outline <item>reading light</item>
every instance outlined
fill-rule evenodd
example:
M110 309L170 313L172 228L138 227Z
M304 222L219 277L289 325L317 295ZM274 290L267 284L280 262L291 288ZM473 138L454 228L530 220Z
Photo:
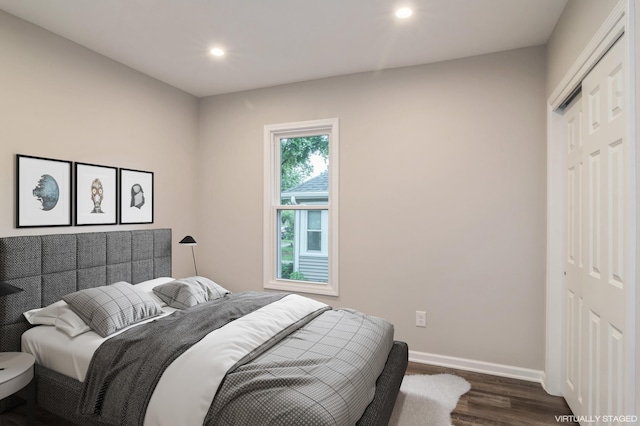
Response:
M413 13L412 9L411 9L407 7L403 7L396 10L395 14L396 16L397 17L401 19L405 19L411 16Z
M220 48L214 48L210 50L210 53L215 56L219 57L224 55L226 53Z
M182 239L179 243L180 244L191 246L192 250L192 254L194 263L194 267L196 276L198 275L195 256L193 246L197 245L197 243L193 237L188 235Z
M19 288L16 287L9 284L3 283L0 282L0 297L1 297L16 293L23 291L23 289Z

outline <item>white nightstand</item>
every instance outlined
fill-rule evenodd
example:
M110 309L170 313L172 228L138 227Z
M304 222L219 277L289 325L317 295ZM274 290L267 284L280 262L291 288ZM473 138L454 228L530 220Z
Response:
M33 355L21 352L0 352L0 399L5 398L19 391L31 383L34 375L34 365L35 359ZM35 390L32 383L28 390L27 405L27 411L28 415L27 422L30 426L34 424L35 410Z

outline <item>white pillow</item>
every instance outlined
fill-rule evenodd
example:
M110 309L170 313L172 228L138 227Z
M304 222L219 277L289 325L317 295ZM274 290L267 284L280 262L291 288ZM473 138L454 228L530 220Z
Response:
M91 329L78 315L73 312L65 301L61 300L43 308L34 309L23 313L28 322L33 325L47 325L54 326L59 330L72 337L82 334L91 330Z
M169 306L153 292L153 288L160 285L170 282L174 281L176 279L169 277L161 277L159 278L153 279L135 284L134 285L135 289L139 290L149 295L160 307L164 307Z

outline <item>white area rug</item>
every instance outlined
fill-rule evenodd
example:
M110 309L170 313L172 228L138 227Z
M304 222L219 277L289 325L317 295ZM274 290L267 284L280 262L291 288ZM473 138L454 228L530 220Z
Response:
M451 426L451 421L450 415L457 404L458 398L470 390L470 384L461 377L449 374L439 374L435 375L406 375L403 380L390 422L388 426Z

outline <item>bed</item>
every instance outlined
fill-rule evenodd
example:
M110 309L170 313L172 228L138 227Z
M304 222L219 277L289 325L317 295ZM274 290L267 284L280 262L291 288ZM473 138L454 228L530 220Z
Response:
M78 290L103 286L122 281L134 284L171 276L171 229L153 230L123 231L0 238L0 281L19 287L25 291L0 299L0 351L21 351L21 335L32 327L24 318L23 312L47 306ZM76 424L104 424L97 418L89 419L79 413L78 407L83 395L83 384L78 379L37 364L36 369L37 405ZM408 350L405 343L392 340L387 358L382 360L382 370L375 380L373 398L357 421L356 425L386 425L391 414L406 367ZM265 355L256 354L248 357L247 370L274 350L269 348ZM2 400L0 410L4 410L12 404L12 400ZM224 378L221 387L233 382L230 375ZM281 303L291 301L290 296L282 296ZM223 397L217 396L212 406ZM318 314L317 318L324 318L326 314ZM240 386L244 379L237 379ZM309 321L316 321L313 316Z

